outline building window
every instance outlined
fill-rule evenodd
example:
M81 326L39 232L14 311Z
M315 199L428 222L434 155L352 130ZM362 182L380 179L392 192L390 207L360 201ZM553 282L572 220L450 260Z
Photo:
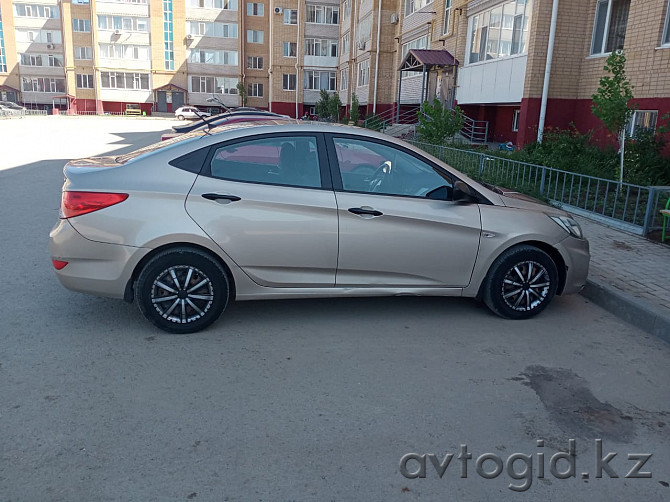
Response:
M595 17L591 50L591 55L607 54L617 50L623 49L624 45L630 4L630 0L598 0Z
M428 34L406 43L402 45L402 61L411 49L424 49L428 48ZM405 71L403 76L404 78L413 76L422 75L422 72L418 71Z
M468 63L473 63L501 58L514 55L527 53L532 9L532 0L509 0L491 9L472 16L468 20L468 36L467 59Z
M247 69L263 69L263 57L252 56L248 56L247 59Z
M316 56L337 57L337 41L335 40L305 38L305 56Z
M368 85L369 79L369 60L366 60L358 63L358 69L357 74L358 72L357 86L359 87Z
M98 29L105 30L121 30L127 32L149 32L149 18L141 17L116 16L98 15Z
M264 14L264 4L260 3L254 3L248 2L247 5L247 15L249 16L253 16L262 17Z
M295 74L283 74L282 85L283 83L283 90L288 91L295 91L296 89L296 85L297 79Z
M195 49L188 51L187 56L189 62L194 63L220 65L229 65L238 66L238 51L231 51L208 49L199 50Z
M332 71L323 71L305 70L304 75L304 89L309 90L323 90L336 91L336 72Z
M349 52L350 42L350 33L348 32L342 36L341 41L341 49L340 53L346 56Z
M343 19L348 19L351 13L351 0L344 0L342 3L342 15Z
M445 35L451 33L451 22L452 10L451 6L452 0L445 0L444 22L443 27L443 34Z
M331 24L335 25L339 24L339 7L335 7L318 5L307 5L306 14L307 18L306 22L310 23L325 24Z
M405 0L405 7L404 12L405 16L408 16L433 2L433 0Z
M197 21L190 21L187 26L188 34L199 36L204 36L224 38L237 38L238 34L238 27L236 23L203 22Z
M250 97L262 97L263 95L263 84L261 83L250 83L247 90L249 98Z
M359 49L364 50L365 46L364 44L369 40L371 40L371 36L372 16L368 16L364 19L359 21L357 33L357 40Z
M7 71L6 56L4 44L4 34L3 30L2 17L0 13L0 72L6 73Z
M30 17L46 19L59 19L59 11L56 6L38 5L14 4L14 8L15 16L20 17Z
M295 42L283 42L283 56L286 57L296 57L297 55L297 43Z
M294 9L284 9L283 13L284 19L284 24L291 25L296 25L297 23L297 15L298 11Z
M99 52L101 58L133 60L139 60L148 61L150 58L150 46L141 46L121 44L99 44Z
M27 92L54 93L65 93L65 79L49 78L30 78L22 77L22 91Z
M90 32L90 20L84 19L73 19L73 31L76 32L83 32L87 33Z
M262 44L264 41L264 31L258 30L247 30L247 42L250 43L255 43Z
M658 117L658 111L653 110L636 110L631 118L627 128L627 132L629 136L633 137L640 134L646 133L651 134L655 133Z
M76 87L82 89L93 89L93 75L80 74L76 74Z
M222 9L227 10L237 11L238 1L236 0L188 0L189 7L204 8Z
M113 72L101 72L101 87L108 89L144 90L149 90L149 73L135 73Z
M348 88L348 79L349 73L348 69L349 68L340 70L340 90L347 90Z
M90 47L74 47L74 59L77 60L91 60L92 58L92 48Z
M663 35L662 40L662 45L666 46L670 46L670 0L668 2L667 12L666 10L665 26Z
M514 132L518 132L519 128L520 109L515 109L513 113L512 130Z
M190 92L199 93L205 93L210 94L214 93L232 95L238 94L237 85L239 81L237 78L229 77L196 76L195 76L191 76L189 83L190 83Z
M163 18L164 40L164 70L174 70L174 54L173 31L173 7L172 0L163 0Z

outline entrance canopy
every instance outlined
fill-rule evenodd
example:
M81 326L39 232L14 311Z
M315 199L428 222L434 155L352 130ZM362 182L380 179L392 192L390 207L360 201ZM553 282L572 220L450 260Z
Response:
M458 67L459 63L452 54L445 50L414 49L410 49L402 61L399 70L398 98L397 101L398 105L396 113L396 120L399 119L401 97L402 81L403 72L416 71L422 72L422 80L421 101L424 102L427 98L427 77L429 72L434 69L453 68Z
M401 64L399 71L423 71L425 66L426 71L436 68L440 68L458 66L459 63L452 54L445 50L410 49Z

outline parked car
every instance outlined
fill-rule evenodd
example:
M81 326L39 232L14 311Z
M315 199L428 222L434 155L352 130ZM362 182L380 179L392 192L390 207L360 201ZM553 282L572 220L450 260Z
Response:
M238 108L211 117L207 121L211 127L218 125L222 125L230 119L234 117L259 117L259 120L279 118L290 118L290 117L267 111L249 107L238 107ZM183 133L192 131L202 127L206 127L207 125L204 121L200 120L192 123L174 126L172 128L175 133Z
M590 249L577 222L564 211L535 202L517 194L489 189L404 141L367 130L344 126L273 120L239 124L190 133L120 156L73 160L65 166L60 219L50 234L50 253L59 281L72 290L132 301L136 299L142 314L160 329L176 333L192 333L213 324L231 300L286 298L403 295L461 296L479 298L496 314L511 319L526 319L544 310L556 294L577 293L586 283Z
M191 106L184 106L176 109L175 112L175 116L178 120L193 119L198 119L202 117L209 117L211 114L208 112L201 111L195 107Z
M15 103L8 101L0 101L0 115L25 115L26 108Z
M215 116L210 118L206 121L201 120L194 123L181 126L173 126L173 133L165 133L161 136L161 140L164 141L178 136L187 132L202 130L214 127L244 122L265 121L269 119L283 119L294 120L287 116L261 111L258 113L243 111L245 112L231 112Z

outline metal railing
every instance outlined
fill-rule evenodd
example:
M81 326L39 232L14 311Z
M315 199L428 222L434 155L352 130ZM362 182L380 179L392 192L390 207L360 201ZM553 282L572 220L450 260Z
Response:
M486 143L488 140L488 121L476 121L465 115L463 115L463 126L460 131L461 135L472 143Z
M410 140L409 142L473 178L483 182L522 192L545 200L581 216L600 221L612 226L642 235L662 227L662 218L659 212L664 207L670 197L670 186L648 187L615 181L489 155L485 153L443 146L434 145Z

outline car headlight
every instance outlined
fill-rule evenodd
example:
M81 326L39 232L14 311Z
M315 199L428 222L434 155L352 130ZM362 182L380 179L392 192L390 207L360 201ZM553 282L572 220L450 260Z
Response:
M562 228L571 235L577 238L582 239L584 238L582 230L580 226L573 218L565 216L548 216Z

